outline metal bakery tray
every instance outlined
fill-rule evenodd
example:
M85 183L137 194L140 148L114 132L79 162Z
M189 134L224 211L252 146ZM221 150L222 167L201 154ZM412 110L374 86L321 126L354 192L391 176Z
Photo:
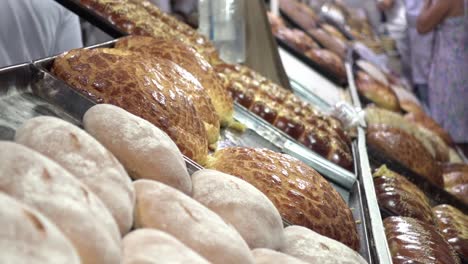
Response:
M13 140L16 129L25 121L36 116L47 115L59 117L76 125L81 126L82 117L87 109L93 105L94 103L60 81L36 65L41 64L50 64L52 58L47 59L37 61L36 64L23 64L0 69L0 140ZM353 215L357 223L358 233L361 240L361 247L360 252L363 257L369 260L370 256L374 255L370 244L373 239L369 239L370 233L367 228L367 219L366 210L363 203L363 198L360 191L360 184L357 180L352 187L348 190L341 189L345 192L344 198L350 208L352 208ZM227 144L229 139L233 145L240 139L232 132L228 132L224 131L224 139L222 144ZM202 167L190 159L185 158L188 171L192 173L198 170L202 169ZM253 140L258 142L244 141L247 144L262 144L261 137L251 138L248 136L249 140ZM326 177L332 177L331 172L327 173L321 173ZM286 220L284 224L288 224Z

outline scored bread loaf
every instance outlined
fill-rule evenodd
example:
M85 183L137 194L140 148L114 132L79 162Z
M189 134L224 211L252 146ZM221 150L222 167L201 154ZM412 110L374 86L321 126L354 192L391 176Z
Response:
M92 107L84 114L83 121L85 130L92 135L114 154L125 167L133 179L150 179L159 181L169 185L187 194L191 194L192 190L192 185L191 180L186 168L184 159L176 145L165 133L147 121L132 114L116 106L105 104L100 104Z
M321 234L337 240L356 250L359 248L359 240L355 223L351 211L339 193L316 171L302 162L290 156L265 149L261 149L238 147L231 147L217 150L207 163L207 168L218 170L238 177L248 182L264 193L274 204L283 218L294 224L302 225L312 229Z
M291 264L304 264L308 263L299 259L280 252L265 248L258 248L251 251L255 259L255 263L258 264L286 264L284 263Z
M413 263L454 264L459 264L460 260L453 249L450 245L434 226L409 217L398 217L388 217L383 221L387 240L392 258L394 264Z
M433 225L433 217L428 198L425 195L418 187L401 175L389 169L384 165L375 171L373 175L375 190L378 202L380 208L389 211L392 215L412 217Z
M217 75L213 68L194 48L175 39L155 38L144 36L130 36L119 39L114 46L119 49L126 49L143 53L147 56L161 57L167 59L176 63L190 72L201 83L207 94L210 98L216 113L218 116L222 126L226 126L233 122L233 102L224 86L222 81ZM202 111L205 112L211 109L207 106L203 106ZM219 126L218 133L219 135Z
M2 228L0 230L0 245L1 251L0 258L0 262L5 264L10 263L61 264L65 263L70 264L77 264L81 263L77 252L70 242L57 227L57 226L39 212L24 204L0 192L0 224Z
M107 103L116 105L125 109L130 112L147 120L168 134L178 146L182 153L203 165L208 153L208 145L207 134L203 122L210 122L199 114L190 98L190 94L200 90L199 83L191 74L173 62L160 58L143 56L138 53L116 49L98 48L96 49L82 49L72 50L57 57L54 61L52 68L52 73L76 90L97 103Z
M136 228L155 228L170 234L211 262L216 263L236 264L239 263L254 263L252 255L246 243L235 229L231 226L227 224L216 214L190 197L175 189L160 182L148 180L138 180L133 183L135 187L136 195L135 224Z
M205 169L197 171L192 175L193 187L193 198L216 213L228 223L234 226L247 243L250 248L264 248L279 249L282 245L284 238L283 225L281 217L278 211L270 200L263 193L247 182L236 177L214 170Z
M47 157L53 160L70 172L90 189L100 198L110 211L119 226L120 234L123 235L129 231L133 223L133 211L135 196L131 181L127 173L123 167L111 153L90 135L84 131L70 123L54 117L41 116L26 121L16 132L15 141L37 151Z
M285 228L285 235L286 239L284 245L280 251L309 263L313 264L317 263L324 264L363 264L367 263L358 253L345 245L337 241L321 235L309 229L299 226L292 225Z
M201 264L209 264L209 262L174 237L164 232L154 229L140 228L129 233L122 239L122 264L140 264L161 263L182 264L186 263Z
M53 161L37 152L16 143L0 141L0 190L39 211L55 223L70 241L79 253L82 263L87 264L114 264L120 262L120 237L118 227L114 219L106 207L99 198L77 179L66 170Z
M449 205L443 204L432 208L434 214L436 225L438 229L441 233L457 252L463 261L468 261L468 216L456 208Z

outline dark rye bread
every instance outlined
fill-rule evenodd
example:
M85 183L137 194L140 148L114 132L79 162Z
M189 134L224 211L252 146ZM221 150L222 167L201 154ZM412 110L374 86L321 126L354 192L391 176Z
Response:
M390 170L384 165L375 171L373 175L375 190L377 197L379 207L397 216L403 216L412 217L427 223L429 224L433 224L433 217L428 198L425 195L419 188L404 177Z
M399 162L411 170L420 175L430 182L440 187L443 187L442 171L440 167L420 142L416 138L400 129L383 125L372 125L368 127L366 137L367 144L381 153L386 157Z
M385 232L392 257L393 264L414 263L449 264L459 264L460 260L453 249L450 245L434 226L409 217L389 217L384 220Z
M359 240L355 223L351 211L339 193L317 172L302 162L290 156L265 149L259 149L239 147L232 147L217 150L209 160L207 167L221 171L238 177L250 183L264 193L273 203L279 211L283 218L294 224L307 227L320 234L339 241L355 250L359 250Z

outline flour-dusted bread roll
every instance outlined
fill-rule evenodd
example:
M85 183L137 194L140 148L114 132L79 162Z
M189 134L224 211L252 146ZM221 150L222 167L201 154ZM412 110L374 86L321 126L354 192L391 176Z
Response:
M175 144L168 135L147 121L128 112L116 106L105 104L99 104L89 109L85 114L83 120L85 129L114 154L125 167L133 179L147 179L156 180L171 186L185 193L190 195L192 191L192 185L191 180L186 168L185 162L181 153Z
M284 231L281 217L278 211L271 201L264 194L249 183L241 179L219 171L206 169L197 171L192 175L193 187L193 198L207 207L216 213L227 222L233 225L251 248L263 248L280 249L284 240Z
M0 246L1 250L0 257L0 263L7 264L23 263L46 264L79 264L80 260L76 251L70 242L57 227L57 226L39 212L0 192Z
M284 263L291 264L304 264L308 263L299 259L280 252L275 251L270 249L262 248L258 248L251 251L254 257L255 261L256 264L286 264Z
M236 264L241 263L245 264L254 263L253 257L246 243L235 229L227 224L216 214L190 197L175 189L160 182L148 180L138 180L133 183L135 187L136 194L135 225L138 228L152 228L159 229L170 234L195 251L213 263Z
M154 229L141 228L129 233L123 238L122 243L123 260L121 264L138 264L149 263L154 264L161 263L182 264L186 263L197 264L209 264L209 262L174 237L164 232Z
M130 179L124 168L110 152L91 136L81 129L65 121L54 117L41 116L29 120L22 125L16 132L15 141L37 151L55 161L70 172L96 194L105 204L115 219L122 235L129 231L133 223L133 210L135 197L133 187Z
M64 234L72 243L78 252L83 264L114 264L120 262L120 237L118 227L114 219L102 201L82 183L66 170L53 161L37 152L16 143L0 141L0 190L39 211L55 223Z
M316 264L316 263L323 264L354 264L367 263L359 254L345 245L337 241L321 235L307 228L293 225L285 228L285 242L281 251L286 254L293 256L309 263Z

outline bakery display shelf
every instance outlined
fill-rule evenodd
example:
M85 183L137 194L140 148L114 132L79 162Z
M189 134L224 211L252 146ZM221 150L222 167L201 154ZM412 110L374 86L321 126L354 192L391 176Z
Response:
M13 140L16 129L27 120L34 117L42 115L54 116L63 119L76 125L81 126L82 117L87 110L95 104L68 86L63 82L58 80L47 72L41 69L42 65L46 65L52 62L53 57L35 61L37 62L23 64L0 69L0 140ZM368 221L362 195L359 181L355 181L351 188L346 190L341 189L341 193L348 205L352 210L356 223L361 242L360 254L371 263L370 256L374 255L371 245L370 233L367 228ZM198 170L202 169L202 167L190 159L185 158L188 171L192 173ZM220 144L235 144L239 138L229 139L232 135L223 131L224 137L233 141L229 143L223 140ZM335 178L332 171L321 173L327 178ZM289 225L288 221L284 220L284 225ZM250 142L243 142L249 145Z

